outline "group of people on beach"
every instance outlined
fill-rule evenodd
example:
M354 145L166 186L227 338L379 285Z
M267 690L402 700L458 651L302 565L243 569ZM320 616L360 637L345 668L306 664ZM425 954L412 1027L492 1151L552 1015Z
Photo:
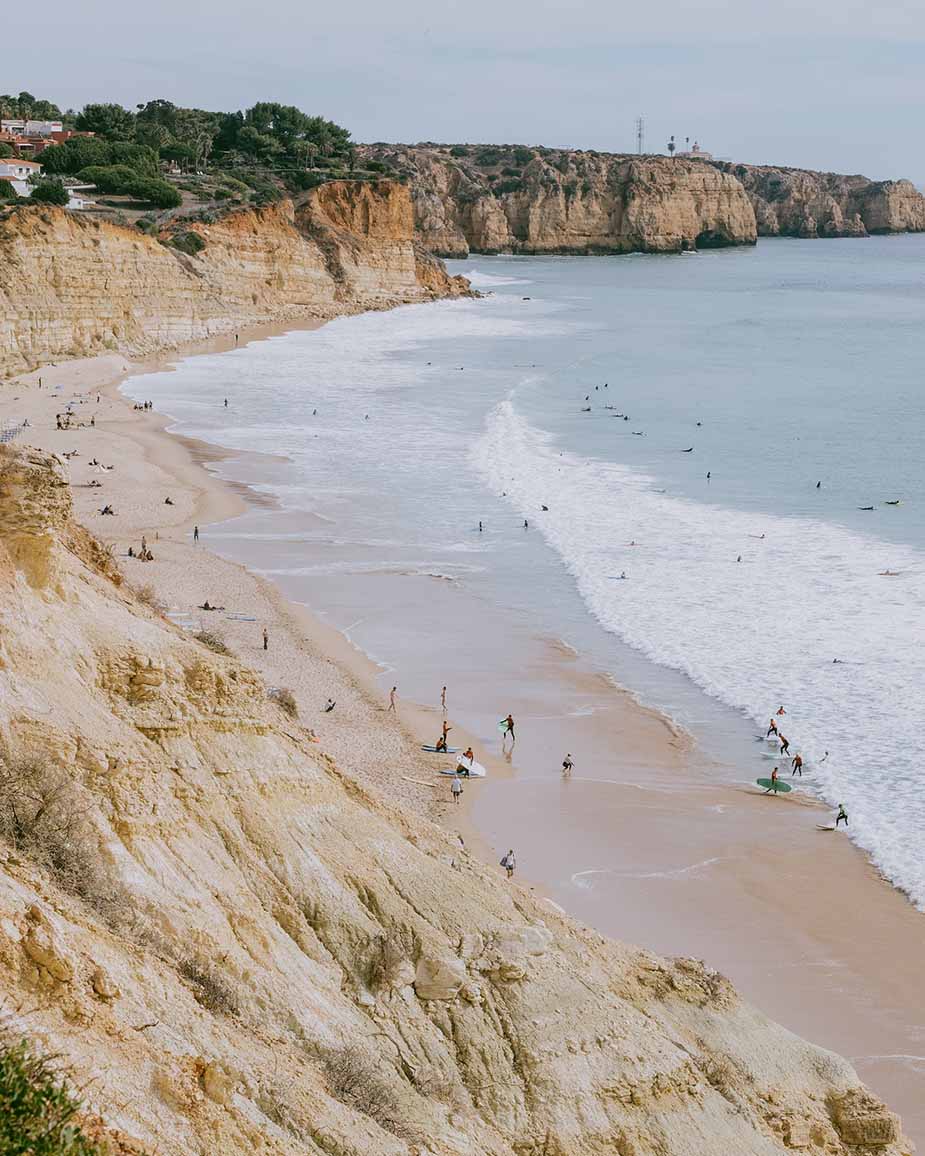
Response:
M778 727L777 718L787 714L784 706L780 705L774 716L770 718L765 738L770 739L776 739L779 743L780 755L789 755L789 742ZM801 754L797 751L790 760L791 768L791 778L797 775L802 779L804 763ZM843 824L848 827L848 815L843 803L839 803L834 826L837 827ZM776 785L779 781L779 768L774 766L770 778L770 786L766 787L765 794L775 793L777 789ZM819 762L824 762L829 757L827 749Z

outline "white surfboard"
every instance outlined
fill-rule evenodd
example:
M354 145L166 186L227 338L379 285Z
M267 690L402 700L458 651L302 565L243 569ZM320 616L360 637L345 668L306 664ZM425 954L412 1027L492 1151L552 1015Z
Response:
M443 775L447 775L451 776L456 774L458 769L461 778L481 778L486 777L487 773L486 768L476 761L473 761L471 765L468 760L463 759L458 761L456 766L452 769L442 769L439 773Z

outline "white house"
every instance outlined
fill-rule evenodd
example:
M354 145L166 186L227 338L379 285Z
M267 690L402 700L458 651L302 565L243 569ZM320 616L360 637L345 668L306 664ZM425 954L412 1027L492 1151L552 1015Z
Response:
M28 197L31 193L31 187L28 183L29 178L40 173L42 169L42 165L36 162L15 158L0 158L0 180L6 180L10 182L19 196Z
M63 132L63 123L59 121L26 120L25 125L24 135L29 136L49 136L57 132Z

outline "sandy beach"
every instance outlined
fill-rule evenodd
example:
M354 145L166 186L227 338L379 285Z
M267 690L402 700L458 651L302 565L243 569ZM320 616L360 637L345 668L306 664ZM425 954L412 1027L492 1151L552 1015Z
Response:
M135 408L117 392L123 376L167 363L132 364L116 355L42 368L0 390L0 419L9 424L29 420L20 442L68 455L75 510L88 529L110 545L128 581L158 601L178 629L213 630L273 686L292 690L303 722L345 773L402 808L412 808L462 833L469 849L493 862L514 842L525 879L582 922L616 937L669 954L702 957L728 975L747 998L795 1031L850 1058L863 1078L901 1114L909 1136L925 1141L925 1022L919 985L925 930L921 915L877 874L848 840L815 830L829 814L808 798L779 800L735 784L734 768L711 765L692 741L553 639L533 638L513 669L462 677L452 692L461 703L481 695L535 721L520 731L513 758L502 758L496 742L479 758L489 766L490 781L466 787L463 807L453 807L448 781L434 774L441 763L418 750L440 730L439 684L430 703L410 704L400 691L397 715L388 714L389 673L365 657L344 636L286 598L278 587L210 550L210 528L266 500L246 486L220 482L206 467L223 456L213 447L166 434L163 416ZM564 747L562 718L589 701L595 708L566 737L577 766L571 779L530 772ZM605 742L615 754L606 770L591 766L587 751ZM145 535L152 562L125 556ZM55 416L73 403L71 429L56 431ZM282 327L240 332L242 342L282 331ZM476 734L454 719L454 745ZM228 337L205 348L214 353L234 345ZM198 610L205 599L222 610ZM462 600L452 612L472 613ZM98 513L109 502L116 516Z

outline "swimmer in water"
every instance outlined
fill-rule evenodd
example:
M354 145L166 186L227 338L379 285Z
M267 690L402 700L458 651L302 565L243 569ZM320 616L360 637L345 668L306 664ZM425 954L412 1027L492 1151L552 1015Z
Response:
M786 711L783 705L780 705L776 713L778 717L786 714Z

